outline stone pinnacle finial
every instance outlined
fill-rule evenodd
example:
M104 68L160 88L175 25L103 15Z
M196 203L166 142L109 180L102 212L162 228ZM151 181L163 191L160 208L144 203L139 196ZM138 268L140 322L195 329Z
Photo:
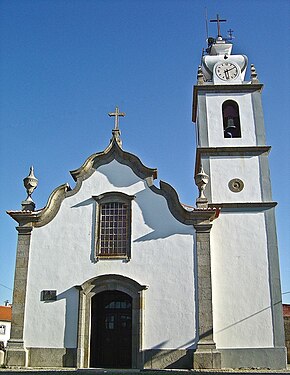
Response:
M29 175L23 179L24 186L26 190L27 194L27 198L22 203L22 210L24 210L33 211L35 208L35 204L31 196L32 196L32 194L36 188L38 184L38 180L34 175L34 169L31 165Z
M256 70L254 64L251 64L251 83L259 83L259 80L258 79Z
M202 166L201 166L198 174L196 174L195 178L195 182L199 190L199 196L196 201L196 204L198 208L207 208L208 206L208 201L204 194L204 191L207 185L209 180L209 176L205 173Z
M197 84L200 85L204 84L204 77L203 75L201 66L199 65L198 69L197 78Z

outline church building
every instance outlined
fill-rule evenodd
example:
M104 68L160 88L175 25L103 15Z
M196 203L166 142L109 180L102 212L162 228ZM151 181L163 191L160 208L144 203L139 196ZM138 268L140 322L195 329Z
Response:
M244 80L249 61L245 55L232 55L232 43L221 36L218 17L218 37L208 39L207 53L203 56L193 91L193 121L196 127L197 143L195 167L195 180L199 193L195 208L181 204L174 188L165 182L155 185L157 170L144 166L139 158L122 148L119 117L125 115L117 109L108 115L115 117L115 125L107 148L88 157L78 169L70 171L76 185L63 184L52 192L44 208L37 210L31 196L37 184L32 167L24 183L28 195L20 211L7 211L17 223L18 239L13 299L11 336L7 346L6 361L7 366L36 367L120 368L152 369L161 368L286 368L286 362L278 254L274 210L277 203L272 201L268 157L270 146L266 145L261 96L263 85L259 82L254 65L250 66L250 80Z

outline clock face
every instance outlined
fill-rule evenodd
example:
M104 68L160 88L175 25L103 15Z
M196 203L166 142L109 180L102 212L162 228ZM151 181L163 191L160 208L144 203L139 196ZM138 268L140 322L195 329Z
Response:
M226 81L230 80L234 80L238 75L239 73L237 66L235 64L228 62L224 62L219 64L218 64L215 69L216 75L221 79Z

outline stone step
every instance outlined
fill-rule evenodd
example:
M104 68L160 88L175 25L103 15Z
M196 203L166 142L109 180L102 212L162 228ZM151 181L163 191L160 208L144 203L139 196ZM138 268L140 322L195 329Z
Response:
M261 375L280 374L290 374L290 369L280 370L256 369L234 369L225 370L227 369L219 370L173 370L169 369L165 370L157 370L115 369L44 369L10 369L0 368L0 375L4 374L11 375L59 375L128 375L196 375L226 375L235 374L242 375L257 374Z

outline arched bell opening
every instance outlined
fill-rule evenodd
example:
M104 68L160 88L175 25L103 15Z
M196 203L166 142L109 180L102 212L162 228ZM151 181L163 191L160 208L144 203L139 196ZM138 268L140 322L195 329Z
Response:
M226 100L222 105L223 127L224 133L224 137L227 138L240 138L241 136L241 130L240 121L239 108L238 103L232 100Z

